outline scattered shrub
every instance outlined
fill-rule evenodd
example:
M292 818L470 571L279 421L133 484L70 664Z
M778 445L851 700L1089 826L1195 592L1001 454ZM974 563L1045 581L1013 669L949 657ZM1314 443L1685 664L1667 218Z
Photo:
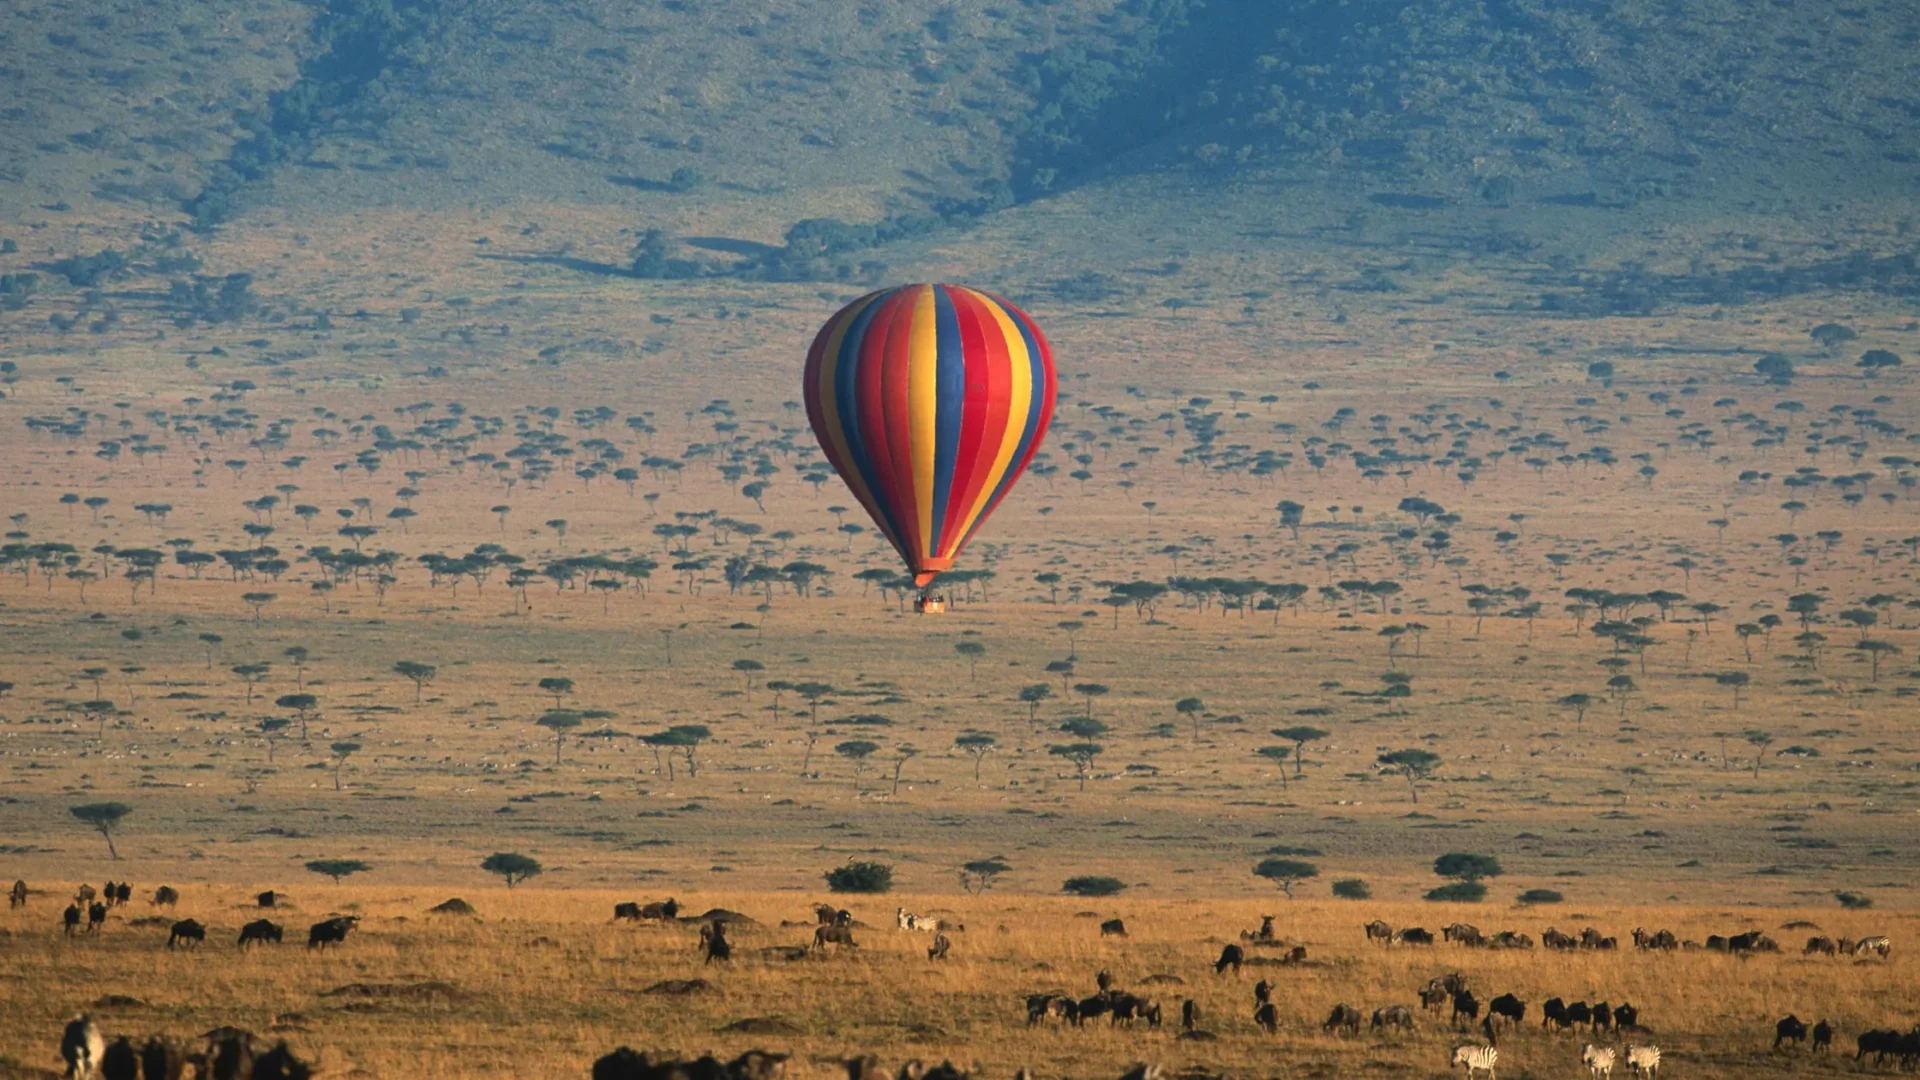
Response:
M890 864L868 861L853 861L829 871L824 876L830 891L836 893L881 894L891 890L893 868Z
M1425 894L1426 900L1440 902L1478 902L1484 900L1488 890L1485 884L1475 881L1461 881L1438 887Z
M1332 884L1332 894L1338 898L1353 900L1365 900L1370 899L1372 895L1369 887L1363 879L1355 878L1336 879Z
M1063 882L1062 891L1071 895L1086 897L1105 897L1117 895L1127 888L1125 883L1116 878L1104 876L1076 876Z
M1563 899L1562 894L1554 890L1541 888L1525 890L1517 897L1517 902L1523 905L1548 904L1560 903Z

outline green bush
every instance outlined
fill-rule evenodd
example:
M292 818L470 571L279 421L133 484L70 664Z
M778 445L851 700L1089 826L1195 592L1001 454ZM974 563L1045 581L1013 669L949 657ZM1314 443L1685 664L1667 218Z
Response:
M867 861L855 861L829 871L824 876L831 892L844 893L881 894L891 890L893 867L889 864Z
M1563 899L1562 894L1553 890L1541 888L1525 890L1517 898L1517 902L1523 905L1546 904L1560 903Z
M1063 892L1076 896L1089 897L1105 897L1117 895L1127 887L1125 883L1116 878L1104 876L1077 876L1064 881L1062 888Z
M1438 887L1425 894L1425 898L1430 901L1447 902L1478 902L1484 900L1487 893L1487 886L1479 882L1462 881Z
M1356 878L1336 879L1332 884L1332 894L1338 898L1353 900L1363 900L1370 899L1372 895L1369 887L1363 879Z

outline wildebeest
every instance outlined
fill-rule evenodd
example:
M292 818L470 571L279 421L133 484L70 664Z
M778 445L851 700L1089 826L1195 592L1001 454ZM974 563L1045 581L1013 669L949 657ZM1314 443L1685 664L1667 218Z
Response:
M178 903L179 893L171 887L162 885L156 889L151 902L155 906L173 907Z
M1443 937L1447 940L1460 945L1477 947L1486 945L1487 941L1479 929L1470 924L1454 923L1443 928Z
M1837 952L1836 944L1833 939L1823 936L1813 936L1808 939L1802 955L1822 954L1833 957Z
M640 921L640 905L636 902L622 902L616 904L613 917L615 921L627 920L632 921Z
M115 893L115 899L117 903L121 904L130 903L132 892L131 884L123 881L117 885Z
M1559 950L1571 950L1577 948L1579 944L1578 939L1557 930L1557 928L1549 927L1542 933L1541 942L1547 948Z
M1627 1045L1625 1052L1625 1057L1632 1075L1650 1080L1657 1076L1661 1058L1661 1052L1657 1047Z
M1452 996L1449 992L1440 986L1430 984L1417 991L1423 1008L1432 1011L1438 1012L1448 1003Z
M1059 994L1041 993L1027 996L1026 1001L1029 1025L1037 1024L1043 1019L1050 1017L1061 1019L1070 1022L1077 1022L1079 1001L1068 996Z
M1593 1031L1597 1034L1601 1031L1611 1029L1613 1022L1613 1013L1607 1002L1602 1001L1593 1005L1591 1011L1591 1022Z
M933 942L927 950L929 960L938 960L946 958L951 947L951 940L943 933L937 933Z
M9 906L10 910L17 907L21 907L26 904L28 896L28 888L24 880L15 880L9 892Z
M1498 1058L1498 1050L1490 1046L1464 1045L1454 1048L1451 1060L1453 1066L1464 1067L1466 1080L1470 1080L1476 1072L1484 1072L1490 1080L1494 1079L1494 1068Z
M1221 974L1230 966L1237 975L1242 965L1245 961L1245 952L1241 946L1234 944L1227 944L1223 948L1219 958L1215 962L1214 967L1216 974Z
M1831 1050L1832 1036L1832 1028L1827 1020L1822 1019L1811 1028L1812 1041L1811 1048L1814 1053L1823 1052Z
M283 927L268 920L263 919L249 922L241 929L237 943L238 947L243 948L251 944L272 942L278 945L283 939Z
M1432 933L1420 927L1409 927L1394 932L1391 937L1391 944L1419 945L1429 946L1435 943Z
M1729 945L1729 939L1721 935L1710 935L1705 939L1704 948L1709 951L1724 952L1728 951Z
M1536 945L1530 935L1508 931L1500 931L1491 939L1490 944L1494 947L1532 950Z
M1563 1030L1572 1026L1563 998L1553 997L1544 1002L1542 1007L1543 1017L1543 1029L1556 1026Z
M1496 1017L1506 1019L1517 1027L1524 1021L1526 1003L1509 992L1494 998L1488 1004L1487 1010L1489 1022Z
M102 1080L137 1080L140 1067L139 1058L129 1038L122 1035L106 1046L101 1058L96 1075Z
M67 1077L88 1080L97 1077L105 1050L105 1040L102 1032L90 1014L81 1014L66 1025L62 1036L60 1053L67 1066Z
M1097 987L1103 994L1113 988L1114 980L1109 970L1103 968L1096 973L1095 979Z
M1196 1002L1190 998L1182 1000L1182 1027L1184 1031L1196 1031L1199 1020L1199 1010Z
M1101 937L1110 936L1117 936L1124 937L1128 936L1124 921L1118 918L1102 921L1099 928Z
M1110 995L1111 1024L1127 1023L1130 1027L1134 1019L1145 1019L1153 1029L1161 1025L1162 1011L1158 1003L1152 999L1121 991Z
M1863 1032L1857 1036L1856 1062L1861 1061L1865 1055L1871 1053L1875 1055L1877 1064L1883 1063L1888 1056L1895 1056L1899 1055L1902 1038L1901 1033L1891 1030L1877 1029Z
M839 909L825 903L815 903L813 909L817 923L821 925L847 925L852 923L852 913L845 909Z
M1479 1018L1480 1004L1470 991L1463 990L1452 995L1452 1012L1451 1021L1458 1024L1461 1017L1465 1016L1469 1025Z
M651 902L639 908L638 918L642 920L664 922L677 918L680 906L675 898L670 898L663 902Z
M255 1058L247 1080L307 1080L312 1074L311 1067L297 1058L284 1041L280 1041L273 1049Z
M1414 1018L1412 1010L1404 1005L1392 1005L1377 1010L1373 1013L1370 1023L1370 1030L1378 1030L1386 1028L1398 1028L1411 1032L1414 1028Z
M1274 985L1263 978L1257 982L1254 988L1254 996L1257 1003L1266 1003L1271 1001L1271 993Z
M1624 1032L1637 1028L1637 1009L1629 1003L1623 1003L1613 1008L1613 1017L1617 1030Z
M205 926L192 918L176 921L171 927L167 945L168 950L174 949L180 943L198 944L205 941L206 931Z
M1306 962L1308 954L1306 946L1302 945L1297 945L1288 950L1286 954L1279 961L1285 965L1297 965Z
M1106 991L1078 1000L1075 1012L1069 1019L1077 1026L1083 1025L1086 1020L1107 1013L1111 1006L1111 1001Z
M96 932L106 921L108 910L104 903L94 902L88 907L87 916L87 925L86 929L88 933Z
M244 1080L251 1077L257 1052L254 1045L255 1036L250 1031L224 1025L204 1033L205 1047L200 1056L203 1062L202 1074L215 1080Z
M96 898L96 893L93 887L88 884L81 884L76 891L75 898L76 902L85 905L89 904Z
M1772 1049L1779 1050L1786 1041L1803 1045L1807 1034L1807 1026L1794 1015L1790 1014L1776 1022L1776 1035Z
M79 927L81 920L81 910L77 904L69 904L63 912L63 919L64 931L67 936L71 936Z
M311 925L309 934L308 949L323 948L329 945L337 945L344 942L349 932L356 928L359 920L357 916L337 916Z
M1259 1002L1254 1011L1254 1020L1257 1025L1270 1034L1277 1032L1277 1009L1270 1001Z
M704 954L703 964L709 965L716 962L731 961L731 943L726 939L724 922L716 920L703 924L700 931L701 949Z
M1322 1029L1331 1032L1345 1032L1349 1034L1357 1034L1364 1017L1357 1008L1341 1003L1334 1006Z
M1570 1026L1583 1026L1591 1023L1591 1009L1585 1001L1572 1002L1566 1006L1565 1015Z
M836 925L822 925L816 927L811 948L822 950L829 944L857 947L851 927Z
M145 1080L182 1080L192 1059L185 1045L176 1040L162 1036L156 1035L148 1038L139 1050L140 1070Z
M1585 1044L1582 1054L1582 1062L1588 1070L1592 1080L1607 1080L1611 1075L1616 1056L1615 1050L1610 1047L1597 1047L1592 1044Z
M670 1057L655 1059L622 1046L594 1061L591 1073L593 1080L776 1080L783 1076L789 1055L750 1050L730 1062L722 1062L709 1055L690 1062ZM899 1072L900 1080L965 1080L950 1064L926 1069L917 1062L911 1062ZM881 1069L877 1059L866 1057L845 1062L849 1080L893 1080Z
M111 906L119 902L121 884L110 880L103 885L100 895L101 900Z
M256 903L258 908L276 908L280 895L274 890L266 890L257 894Z
M1256 931L1242 931L1241 936L1243 940L1255 942L1270 942L1275 939L1274 926L1276 916L1268 915L1261 915L1262 922L1260 928Z
M1393 928L1383 921L1375 920L1366 924L1364 928L1367 942L1378 941L1384 945L1390 943L1393 936Z

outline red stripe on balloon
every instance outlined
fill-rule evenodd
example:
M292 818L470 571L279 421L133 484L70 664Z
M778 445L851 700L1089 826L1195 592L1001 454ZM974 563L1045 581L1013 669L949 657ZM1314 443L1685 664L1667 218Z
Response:
M890 307L869 330L869 337L877 330L883 335L877 350L879 360L878 425L874 430L888 450L883 468L889 490L887 504L900 531L910 566L925 554L925 538L920 535L915 484L911 425L912 415L910 389L912 335L921 287L908 287L890 299Z
M963 537L967 515L992 468L1009 409L1009 358L1003 333L977 297L964 288L949 289L961 332L966 365L965 402L955 475L950 488L942 528L942 555L954 555Z

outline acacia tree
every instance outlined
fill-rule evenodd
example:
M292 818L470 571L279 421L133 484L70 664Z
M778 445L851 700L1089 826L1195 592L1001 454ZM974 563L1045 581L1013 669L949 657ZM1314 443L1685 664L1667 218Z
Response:
M337 792L342 789L342 771L344 766L351 754L361 749L362 745L358 742L342 740L330 743L330 750L334 757L334 777Z
M1750 729L1742 733L1745 740L1755 748L1753 775L1756 781L1759 777L1766 749L1774 740L1774 736L1768 731L1760 729Z
M270 664L263 662L235 665L231 670L234 674L240 676L247 684L247 705L251 705L254 698L256 684L270 672Z
M1418 781L1427 779L1440 760L1440 755L1422 749L1410 748L1378 755L1377 761L1383 772L1394 772L1407 778L1412 803L1418 804Z
M354 859L320 859L308 861L303 865L306 870L329 877L338 885L344 877L370 870L371 866L363 861Z
M564 696L574 691L574 682L571 678L554 676L541 678L536 685L542 692L552 695L555 700L554 709L560 708Z
M110 801L69 807L71 815L99 832L108 845L112 860L118 861L117 850L113 842L113 832L124 818L132 813L132 808L122 803Z
M969 662L969 682L975 681L978 661L986 654L986 648L984 644L974 641L963 641L955 643L954 648L957 653Z
M412 681L416 688L416 704L421 703L424 686L432 681L437 673L437 668L432 665L411 661L399 661L393 667L394 672Z
M1314 878L1319 875L1319 868L1311 862L1285 858L1269 858L1262 861L1253 869L1253 873L1278 885L1289 899L1294 898L1290 888L1297 882Z
M1296 725L1272 730L1270 734L1295 743L1295 775L1300 777L1305 743L1326 738L1330 731L1307 725Z
M1029 708L1029 728L1033 728L1037 723L1037 709L1038 705L1052 696L1051 685L1047 683L1041 683L1025 686L1019 691L1018 700Z
M582 715L576 711L556 708L549 710L536 721L538 725L552 732L555 744L555 765L561 764L563 740L567 732L580 726L583 721Z
M954 745L973 758L975 782L979 782L983 757L997 747L995 737L984 732L968 732L957 737Z
M510 890L518 883L543 873L543 868L537 859L518 853L494 853L481 862L481 868L485 871L503 877Z
M1255 752L1259 755L1272 761L1277 765L1277 774L1282 781L1284 791L1288 789L1288 775L1285 766L1289 758L1295 755L1295 747L1273 745L1263 747Z
M301 737L304 742L308 736L308 723L317 705L317 696L309 693L298 693L279 696L275 701L277 707L294 710L301 725Z
M878 744L865 740L849 740L837 744L834 748L835 752L852 763L854 771L854 788L857 795L860 790L861 779L868 758L879 749Z
M1197 742L1200 735L1201 721L1205 708L1203 700L1198 697L1187 697L1176 701L1175 706L1176 713L1189 719L1192 725L1193 733L1193 740Z

